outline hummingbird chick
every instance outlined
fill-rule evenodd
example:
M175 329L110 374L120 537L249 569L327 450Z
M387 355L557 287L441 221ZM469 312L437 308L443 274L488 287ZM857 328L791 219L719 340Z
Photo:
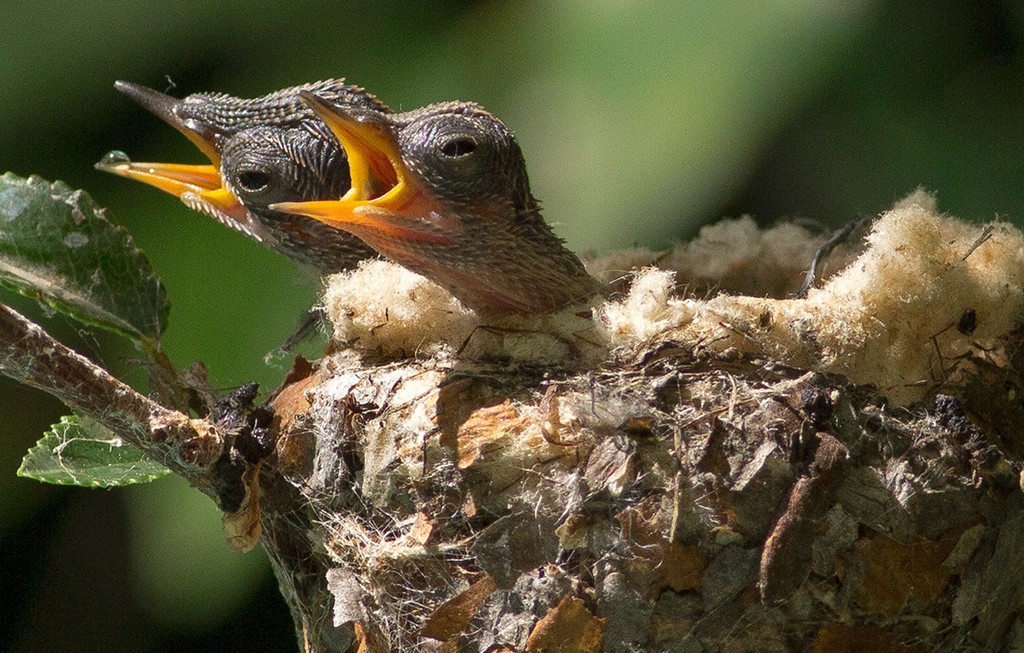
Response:
M339 200L278 203L271 209L304 215L359 237L380 254L438 283L483 317L547 313L583 302L603 291L603 285L589 275L580 261L546 223L530 190L523 156L513 136L503 123L476 104L461 102L440 103L404 113L392 114L340 102L307 89L297 93L324 121L347 151L351 187Z
M170 164L133 162L118 154L109 155L96 166L100 169L147 183L178 197L185 205L243 233L312 270L322 276L353 267L358 261L375 255L372 249L351 235L308 218L271 210L271 203L336 198L347 191L350 183L346 154L332 133L298 96L299 91L311 91L340 104L372 112L390 112L389 108L367 92L335 79L284 89L255 99L243 99L224 94L198 93L179 99L134 83L118 82L114 86L186 136L210 161L209 165Z

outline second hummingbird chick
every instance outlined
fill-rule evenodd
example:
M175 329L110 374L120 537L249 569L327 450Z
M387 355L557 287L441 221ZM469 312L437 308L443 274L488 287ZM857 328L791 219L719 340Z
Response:
M375 254L357 238L308 218L269 210L270 203L335 198L346 192L350 184L346 155L333 134L298 97L299 91L314 90L339 103L387 113L391 110L367 92L336 79L281 90L256 99L244 99L224 94L195 94L179 99L139 85L119 81L115 86L186 136L210 160L210 165L135 163L122 156L110 155L96 166L103 170L142 181L176 196L190 208L210 216L260 242L271 249L324 275L351 268L359 261Z

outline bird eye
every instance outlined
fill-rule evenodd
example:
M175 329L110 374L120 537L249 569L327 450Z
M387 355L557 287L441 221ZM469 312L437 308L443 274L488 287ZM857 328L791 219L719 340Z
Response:
M237 180L240 187L249 192L258 192L267 188L271 180L269 174L259 171L244 171L239 174Z
M441 153L446 156L452 158L459 158L470 154L476 150L478 144L473 140L466 137L452 139L444 143L441 147Z

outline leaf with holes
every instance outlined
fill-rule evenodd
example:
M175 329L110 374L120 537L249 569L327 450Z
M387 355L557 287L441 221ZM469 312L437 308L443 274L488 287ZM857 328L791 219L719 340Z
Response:
M36 298L64 313L142 341L157 341L166 323L169 305L163 285L153 272L147 260L124 229L111 223L103 210L85 192L73 190L61 182L50 183L36 176L26 179L7 173L0 177L0 283L28 296Z
M94 420L76 415L63 416L26 455L17 473L20 476L47 483L88 487L112 487L150 482L170 473L168 469L118 437Z

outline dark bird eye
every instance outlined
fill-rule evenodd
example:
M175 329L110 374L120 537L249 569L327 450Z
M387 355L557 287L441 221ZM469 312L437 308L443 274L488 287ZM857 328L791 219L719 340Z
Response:
M239 174L237 180L240 187L249 192L257 192L266 189L270 182L270 175L264 172L256 171L246 171Z
M465 156L474 152L477 146L476 142L469 138L455 138L444 143L441 147L442 154L448 157L456 158Z

